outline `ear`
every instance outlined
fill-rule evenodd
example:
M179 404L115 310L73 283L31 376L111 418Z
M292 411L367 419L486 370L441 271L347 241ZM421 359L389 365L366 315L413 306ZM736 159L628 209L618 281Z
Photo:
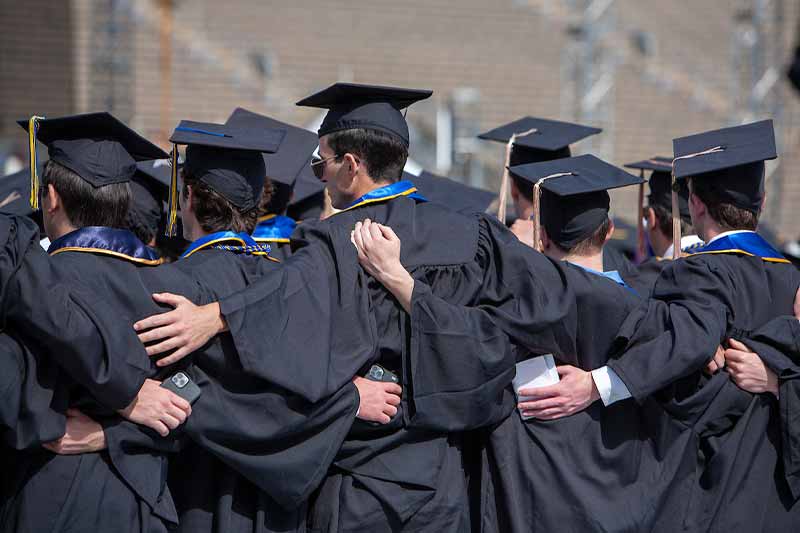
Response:
M652 230L656 228L656 224L657 224L655 212L652 207L647 207L644 212L644 217L646 221L647 227L648 230Z
M615 229L615 226L613 221L609 216L609 226L607 234L606 234L604 242L608 242L611 239Z
M46 201L42 207L44 209L49 213L53 213L62 207L62 203L60 197L55 188L52 184L48 184L45 196Z
M361 169L361 162L354 155L350 153L346 153L343 157L343 163L342 168L351 176L355 176Z
M689 203L693 211L698 217L702 217L706 212L706 206L699 197L692 192L690 192L689 199Z
M544 226L540 226L540 238L542 245L542 252L546 251L550 248L551 242Z
M179 201L179 207L183 210L184 208L188 210L192 208L194 200L193 189L191 185L185 185L186 193L185 197L182 193L178 193Z

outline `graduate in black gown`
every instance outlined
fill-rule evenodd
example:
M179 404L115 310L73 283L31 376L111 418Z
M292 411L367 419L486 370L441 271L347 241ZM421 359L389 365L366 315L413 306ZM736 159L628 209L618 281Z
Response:
M666 261L673 259L672 204L672 158L656 156L650 159L627 164L627 168L639 169L644 177L644 170L649 170L647 203L643 210L644 227L643 229L647 255L645 260L636 266L636 271L627 277L627 281L639 292L645 296L649 294ZM688 204L688 189L685 182L681 181L678 184L678 210L681 226L681 251L689 253L703 243L693 232Z
M111 407L96 398L108 398L102 385L105 372L115 373L117 368L134 367L125 389L138 391L147 377L154 377L157 370L141 348L105 354L112 368L93 368L87 373L93 378L80 384L61 374L53 385L55 396L68 392L67 434L102 427L103 438L90 445L94 452L77 455L62 449L63 439L45 449L35 443L18 456L9 474L8 499L3 510L3 526L8 530L46 530L73 531L114 529L120 531L165 531L168 523L178 522L169 492L165 490L165 458L162 453L171 445L150 431L128 423L112 409L130 404L129 398L112 398ZM52 241L49 250L54 277L37 262L17 275L27 279L19 287L34 287L38 283L73 284L90 288L113 311L117 329L140 313L150 313L158 308L145 290L131 291L140 281L140 270L150 268L160 263L149 249L124 228L130 197L128 183L136 170L136 159L165 157L165 153L130 130L106 112L26 123L37 138L48 145L50 159L45 167L41 188L37 192L41 197L45 230ZM40 301L27 301L24 295L11 295L3 311L13 314L28 306L30 321L46 327L52 314ZM17 330L33 348L48 354L47 363L54 365L63 355L51 347L37 345L31 335L32 326L17 323ZM117 439L120 431L131 431L154 445L146 450L128 450ZM190 405L173 394L176 401L168 416L170 430L184 421ZM173 284L182 287L193 297L191 284ZM125 346L112 344L117 351ZM81 347L91 349L91 343Z
M315 178L309 163L317 143L317 136L313 132L237 107L225 123L231 125L249 124L258 127L284 130L286 134L277 152L273 154L263 154L268 174L265 181L265 196L260 207L258 221L252 235L256 242L269 244L271 256L283 261L291 252L290 238L298 222L285 214L292 199L295 183L299 180L307 181Z
M307 497L321 481L360 409L364 412L368 406L359 405L358 385L348 383L328 397L314 404L247 371L236 357L232 336L225 333L188 359L187 372L203 391L185 428L186 447L171 459L169 485L175 497L182 531L234 532L305 531ZM252 271L278 269L278 263L250 235L255 224L265 173L265 161L261 151L276 152L284 131L265 127L265 123L220 125L183 121L170 138L174 144L188 144L182 178L180 201L184 235L192 243L173 267L190 276L220 298L246 288ZM268 334L260 340L266 346L272 346Z
M481 531L644 531L649 517L648 500L659 473L645 418L654 416L652 405L642 407L631 401L621 402L610 410L597 403L573 416L557 420L539 420L526 413L523 394L519 392L519 410L498 426L490 428L482 455L481 498ZM592 276L606 278L618 286L586 283L584 278L573 273L567 280L576 297L580 315L576 358L571 354L554 354L556 361L591 371L606 364L616 333L608 324L621 320L641 303L640 297L626 283L617 271L603 272L604 246L613 228L609 215L610 200L607 189L638 184L640 180L589 155L579 157L511 167L511 175L542 186L539 213L543 252L551 258L566 261L583 269ZM518 359L530 357L522 349Z

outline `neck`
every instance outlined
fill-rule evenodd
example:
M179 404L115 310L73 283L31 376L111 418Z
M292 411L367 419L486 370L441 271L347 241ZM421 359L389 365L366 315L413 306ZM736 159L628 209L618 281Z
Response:
M365 195L373 191L391 184L387 182L376 182L371 178L367 177L360 186L356 187L351 202L353 202Z
M596 271L603 272L603 257L602 250L597 253L590 255L571 255L567 254L563 259L567 261Z
M728 230L723 229L720 225L711 219L707 218L704 222L702 230L699 234L703 241L707 242Z
M664 256L669 248L673 243L672 237L670 236L668 237L664 235L659 231L655 232L651 232L649 236L651 245L655 254L660 257L664 257Z
M551 245L547 251L546 249L546 255L554 260L567 261L583 267L602 272L603 270L603 254L601 248L597 253L586 255L577 255L564 252L552 246Z
M517 216L519 219L528 220L532 219L533 215L533 205L530 203L517 202L515 205L515 209L517 213Z
M67 234L72 232L78 229L77 227L66 221L62 221L53 225L47 235L51 242L56 240L62 237Z

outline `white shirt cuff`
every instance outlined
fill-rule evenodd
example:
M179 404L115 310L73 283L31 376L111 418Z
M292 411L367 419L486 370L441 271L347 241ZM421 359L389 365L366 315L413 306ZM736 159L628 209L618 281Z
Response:
M607 366L604 366L591 371L592 377L604 405L608 406L614 403L632 397L627 387L615 372Z

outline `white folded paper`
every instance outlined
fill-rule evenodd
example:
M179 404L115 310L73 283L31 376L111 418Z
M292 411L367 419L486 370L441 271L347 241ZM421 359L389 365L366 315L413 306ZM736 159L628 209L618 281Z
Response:
M516 364L516 376L513 381L513 386L518 402L524 402L530 398L519 395L519 390L523 388L533 388L551 385L558 383L560 379L558 374L553 356L550 353L545 355L532 358ZM523 416L523 419L532 418Z

